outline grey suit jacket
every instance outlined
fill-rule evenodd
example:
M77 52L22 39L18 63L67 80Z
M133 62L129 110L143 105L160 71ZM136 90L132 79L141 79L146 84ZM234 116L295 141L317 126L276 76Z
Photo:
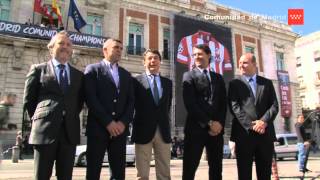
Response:
M66 93L64 95L57 81L52 61L49 61L44 63L33 65L32 66L25 82L24 99L24 107L27 111L29 116L32 121L32 127L29 142L31 144L37 145L44 144L50 144L54 142L63 126L65 127L67 138L69 139L70 143L75 145L80 143L80 121L79 114L82 108L84 99L83 90L83 73L70 65L70 84Z
M264 78L258 75L256 79L257 82L256 97L255 99L250 89L250 86L246 79L242 76L231 81L229 85L229 103L231 112L234 118L233 119L231 139L235 141L240 140L248 133L252 126L252 121L261 119L265 121L268 125L266 129L265 135L269 137L270 139L275 140L275 131L274 127L273 122L279 110L278 103L275 91L271 80Z

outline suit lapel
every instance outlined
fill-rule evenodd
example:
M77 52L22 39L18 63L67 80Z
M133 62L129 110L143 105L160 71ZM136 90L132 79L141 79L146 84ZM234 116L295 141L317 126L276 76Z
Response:
M165 84L166 82L162 76L160 76L161 85L162 91L162 95L159 101L159 104L161 104L164 100L167 95L168 89L167 90L167 85Z
M49 78L47 79L50 80L51 78L52 82L53 87L54 85L53 89L57 89L61 94L62 92L62 91L59 84L56 73L55 72L54 67L52 61L48 61L47 64L47 73Z
M212 93L211 91L212 97L214 95L217 83L216 82L216 77L214 73L210 71L209 70L210 74L211 82L210 83L211 89Z
M102 74L105 74L107 79L109 79L111 81L115 88L116 88L116 85L111 73L110 69L111 68L104 63L106 62L103 62L104 60L101 61L101 65L103 68L101 69L105 72ZM121 79L120 74L121 74L119 71L119 80L120 82L118 83L121 83Z
M75 74L75 70L69 63L68 66L69 64L70 74L70 83L66 93L67 94L74 91L71 90L74 88L76 82L77 82Z
M256 93L255 104L257 104L257 102L261 94L263 87L263 83L262 85L261 78L258 76L256 76Z

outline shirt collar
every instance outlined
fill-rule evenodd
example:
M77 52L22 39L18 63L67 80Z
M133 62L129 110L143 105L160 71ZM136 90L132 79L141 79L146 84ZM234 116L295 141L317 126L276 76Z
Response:
M250 78L252 78L255 83L256 81L256 79L257 75L255 74L252 76L248 76L244 75L244 76L249 83Z
M61 63L57 60L54 58L52 58L52 62L54 67L57 68L59 64L64 64L62 63ZM65 68L69 68L67 61L64 65L67 67Z
M160 74L161 73L152 74L151 72L147 70L146 72L147 76L154 75L159 76Z
M208 73L210 71L209 68L210 67L205 68L195 67L199 70L200 70L201 73L203 73L204 69L206 69Z
M111 69L118 68L118 64L117 63L111 64L110 61L109 61L105 59L103 59L104 63L109 67L110 67Z

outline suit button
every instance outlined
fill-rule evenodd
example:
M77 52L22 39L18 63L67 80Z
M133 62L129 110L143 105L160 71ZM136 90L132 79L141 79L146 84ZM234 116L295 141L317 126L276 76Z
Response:
M63 117L64 116L66 115L66 111L64 109L62 112Z
M116 113L114 112L112 112L112 115L116 115Z
M113 102L116 103L117 101L117 99L114 99Z

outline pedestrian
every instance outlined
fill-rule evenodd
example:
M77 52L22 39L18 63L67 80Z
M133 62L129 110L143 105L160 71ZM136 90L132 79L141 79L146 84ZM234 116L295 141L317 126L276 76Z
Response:
M110 38L103 45L103 49L104 59L98 63L87 65L85 72L85 83L86 103L88 107L88 117L86 130L87 140L87 149L86 153L87 157L87 172L86 176L87 180L96 180L100 179L102 164L106 152L107 150L110 172L110 179L123 180L125 179L125 171L126 145L127 137L129 134L129 129L128 127L132 120L134 109L134 99L133 80L130 73L118 64L121 58L123 47L122 42L116 39Z
M239 68L241 76L234 79L229 83L229 102L230 108L233 118L231 134L231 140L235 142L235 146L238 172L238 176L239 180L252 180L252 167L253 161L255 159L257 179L260 180L266 180L271 178L272 157L274 152L274 141L276 141L275 129L273 123L279 110L277 98L272 81L261 76L257 75L257 64L255 56L251 53L246 53L239 58Z
M135 144L136 157L137 179L145 180L149 180L150 163L153 151L154 153L156 176L156 180L170 180L171 178L170 172L171 146L171 133L170 126L171 122L170 115L172 96L172 81L160 74L161 58L160 52L155 49L148 49L143 54L143 63L145 70L145 72L135 77L134 81L135 101L135 113L133 121L132 139Z
M183 78L183 98L187 113L187 117L184 132L185 133L183 159L183 171L182 180L193 180L195 177L195 173L198 167L204 147L206 148L209 168L209 180L222 180L223 141L224 128L227 104L226 97L226 90L224 80L221 75L211 71L209 67L210 59L212 53L208 45L200 44L193 47L193 56L195 63L195 67L190 71L184 73Z
M54 35L47 46L49 50L51 57L49 61L38 64L32 65L26 79L24 94L24 105L32 122L32 126L29 141L34 147L34 166L35 180L49 180L52 173L52 169L55 163L57 179L71 180L72 176L76 147L80 142L80 119L79 115L82 109L84 100L83 87L83 73L72 66L69 62L73 53L72 43L66 31L62 31Z

